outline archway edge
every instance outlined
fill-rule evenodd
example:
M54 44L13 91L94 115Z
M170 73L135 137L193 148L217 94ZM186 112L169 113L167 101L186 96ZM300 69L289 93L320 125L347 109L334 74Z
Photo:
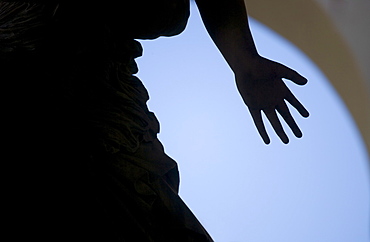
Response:
M328 78L346 104L358 127L366 145L369 158L370 144L370 110L368 106L370 103L370 94L367 85L366 79L361 72L356 59L353 55L350 48L336 29L330 18L324 10L315 2L311 0L266 0L262 1L258 0L245 0L248 10L249 15L272 29L293 43L315 62Z

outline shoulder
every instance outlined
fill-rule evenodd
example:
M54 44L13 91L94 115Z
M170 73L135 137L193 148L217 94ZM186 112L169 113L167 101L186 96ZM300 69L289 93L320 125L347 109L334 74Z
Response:
M123 15L129 18L126 22L130 23L130 28L136 28L132 31L136 33L136 38L156 38L160 36L171 36L179 34L185 29L190 13L190 0L160 0L156 1L148 0L138 0L129 2L128 5L124 4L126 6L119 7L112 11L117 13L113 15L121 19Z

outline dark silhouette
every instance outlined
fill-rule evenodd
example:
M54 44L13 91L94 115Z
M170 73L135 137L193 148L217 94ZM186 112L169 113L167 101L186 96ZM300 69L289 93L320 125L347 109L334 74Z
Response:
M154 114L147 109L148 94L142 83L135 75L138 70L134 60L142 51L140 44L134 39L154 39L160 36L171 36L179 34L184 30L189 16L189 0L85 1L13 1L0 1L0 60L1 82L6 103L3 103L4 144L3 149L4 164L11 165L6 169L9 192L6 197L11 199L12 225L16 230L14 238L43 241L213 241L178 195L179 176L176 163L164 153L163 148L156 136L159 131L159 124ZM285 85L281 78L287 78L300 85L305 84L307 80L294 71L280 64L261 57L257 52L249 29L247 15L243 0L196 0L208 32L234 72L238 89L250 111L259 132L265 143L270 143L261 118L261 110L265 113L283 143L289 143L275 112L280 113L298 138L302 134L289 112L285 100L289 101L305 118L309 114Z

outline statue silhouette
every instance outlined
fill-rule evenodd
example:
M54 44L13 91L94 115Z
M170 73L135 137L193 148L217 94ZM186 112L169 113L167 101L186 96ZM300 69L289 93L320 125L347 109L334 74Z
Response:
M212 241L210 236L178 195L179 177L176 162L166 155L161 144L158 140L159 124L154 114L148 110L146 103L149 97L143 84L135 75L138 70L134 59L142 54L141 45L134 39L154 39L161 36L171 36L179 34L185 29L189 14L189 0L179 0L102 2L27 0L0 1L0 58L1 78L7 103L3 109L6 145L2 148L10 168L8 174L11 187L9 196L12 200L14 226L19 232L18 237L35 238L39 241L71 240L80 241ZM258 131L266 145L270 142L262 121L261 112L265 113L282 142L289 143L275 111L279 112L297 137L302 137L301 132L288 110L285 100L294 106L302 116L307 117L308 113L285 85L281 78L286 78L302 86L308 81L296 72L283 65L261 57L256 50L248 25L247 14L243 0L196 0L197 4L208 32L235 74L238 89L253 118Z

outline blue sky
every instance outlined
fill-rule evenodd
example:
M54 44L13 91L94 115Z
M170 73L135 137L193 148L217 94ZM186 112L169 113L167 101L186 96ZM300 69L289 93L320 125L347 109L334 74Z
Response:
M285 125L285 129L291 141L288 145L282 144L266 122L272 143L268 146L263 143L256 130L249 114L236 89L232 72L208 36L200 20L196 7L192 4L192 14L186 31L179 36L142 42L145 54L137 60L139 67L138 76L147 88L151 98L148 105L158 118L161 124L160 139L167 153L178 162L181 178L180 195L211 235L218 242L242 242L246 241L261 242L281 241L286 242L346 242L350 241L369 242L369 190L368 158L360 135L347 109L325 76L307 56L289 42L256 21L251 19L251 29L260 54L289 66L308 78L309 83L303 87L287 82L292 91L310 112L311 116L307 119L302 118L295 110L290 109L305 136L298 140Z

